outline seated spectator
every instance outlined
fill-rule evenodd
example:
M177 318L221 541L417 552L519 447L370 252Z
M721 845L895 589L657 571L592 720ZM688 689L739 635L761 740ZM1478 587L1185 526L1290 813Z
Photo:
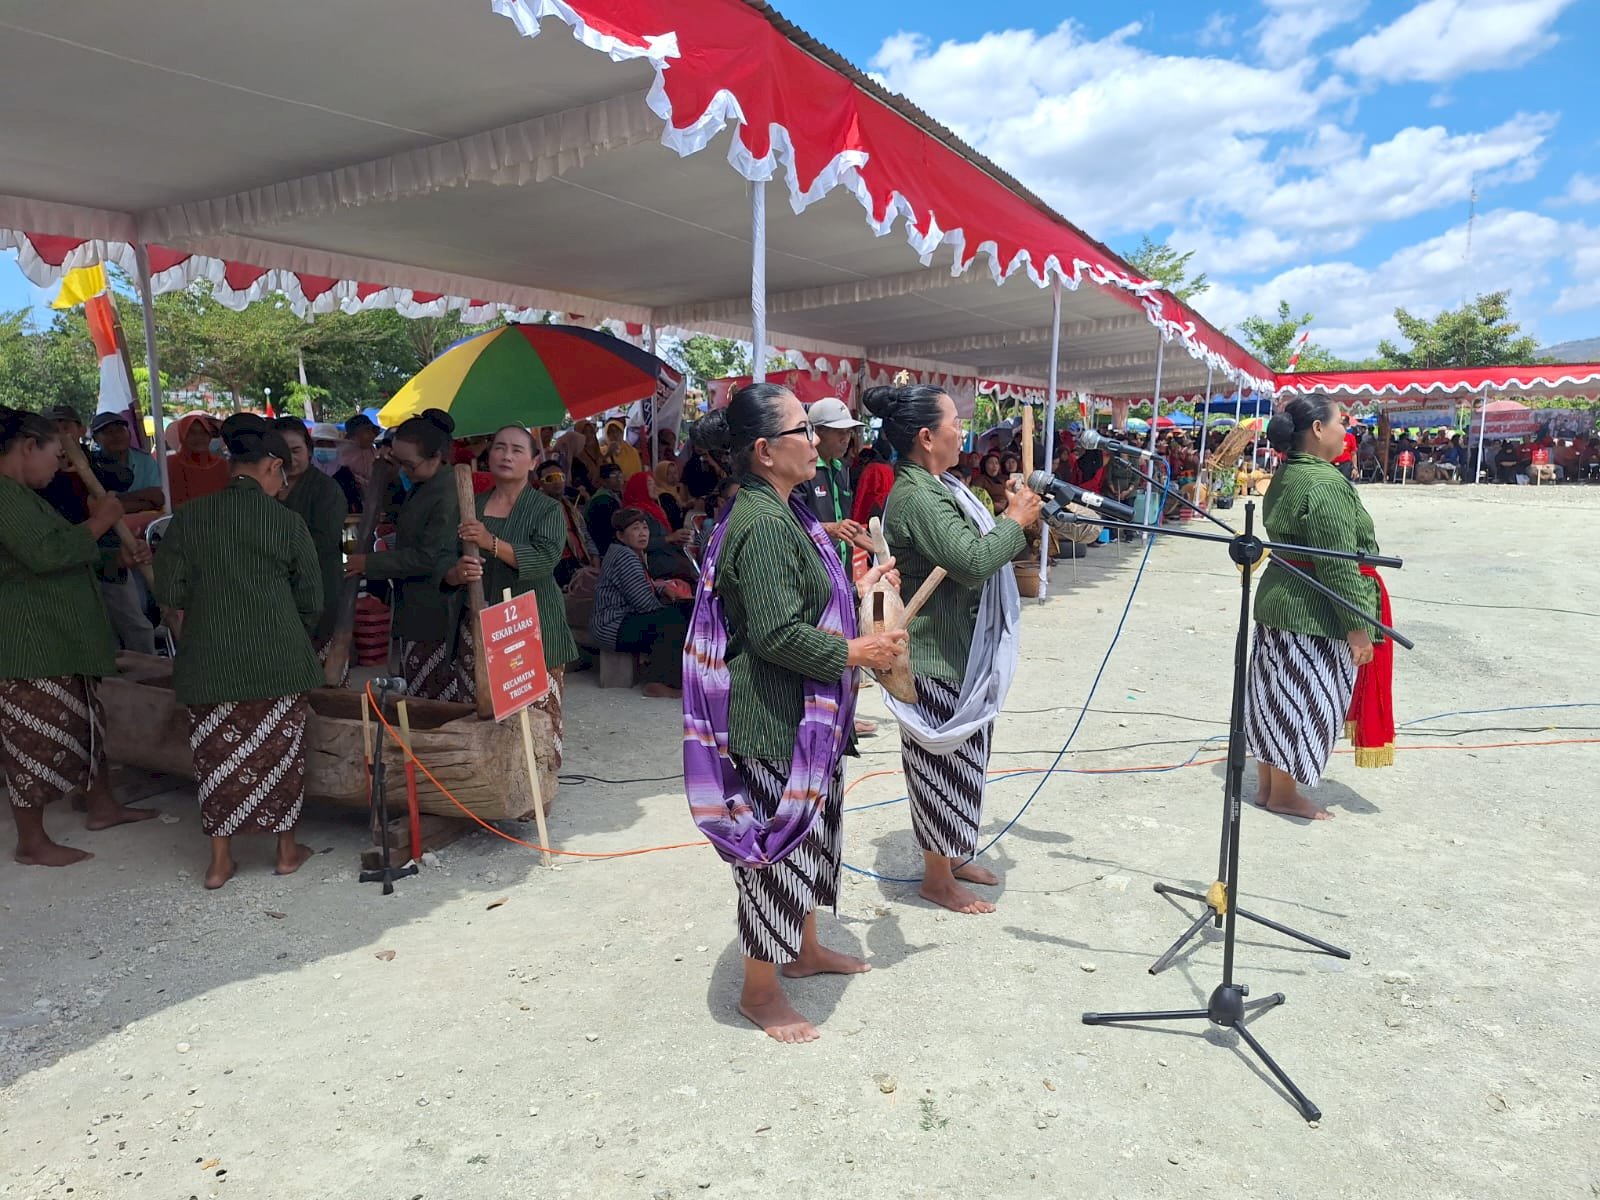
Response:
M592 543L601 559L615 538L611 522L612 518L622 505L623 474L621 468L612 463L598 469L597 486L585 509L585 522Z
M559 587L565 591L576 575L585 568L597 568L600 561L599 555L590 537L586 522L580 519L576 506L566 495L566 477L559 463L549 461L539 469L538 480L540 490L561 506L565 522L565 539L561 556L555 568L554 577Z
M174 511L191 500L220 490L228 484L229 464L227 458L213 450L213 439L220 439L220 424L206 414L192 413L181 418L171 427L165 439L178 448L168 458L168 472Z
M681 470L681 482L691 502L706 504L713 495L719 483L727 474L712 454L695 444L693 452Z
M615 539L603 557L589 631L597 644L606 650L647 656L643 667L644 695L654 698L679 698L682 685L682 650L687 633L692 591L681 579L652 580L646 565L646 551L651 535L651 518L637 508L623 508L612 516Z
M127 514L150 514L140 525L140 529L165 508L159 468L153 456L132 448L132 434L126 418L121 413L97 413L89 426L97 448L90 464L104 490L118 495ZM102 595L118 641L123 649L155 655L155 627L149 616L149 598L142 576L116 564L111 556L101 578ZM113 557L121 546L117 533L110 532L99 542Z
M376 456L376 442L379 430L375 423L362 413L356 413L343 424L344 441L336 447L337 470L330 472L338 481L339 470L347 470L354 483L357 494L363 492L368 484ZM351 489L341 481L347 492Z
M1517 446L1508 440L1501 442L1494 458L1496 483L1507 484L1515 484L1524 462Z
M995 512L1003 511L1007 501L1007 478L1001 456L991 451L981 459L978 474L972 482L972 490L987 498Z
M650 472L642 471L625 480L622 496L622 506L642 511L647 517L650 535L646 555L647 564L652 576L659 578L676 578L691 582L698 580L698 570L684 549L694 537L690 531L673 527L667 514L658 501L656 480Z
M688 494L679 481L679 470L675 461L669 459L657 463L653 469L658 495L658 502L666 514L671 528L676 529L683 527L685 512L689 504Z

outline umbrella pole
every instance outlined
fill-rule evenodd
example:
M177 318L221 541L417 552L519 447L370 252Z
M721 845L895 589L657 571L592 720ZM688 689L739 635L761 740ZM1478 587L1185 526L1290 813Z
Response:
M766 226L765 181L755 181L750 184L752 219L752 262L751 285L752 339L752 381L763 382L766 378L767 337L766 324Z
M1058 276L1052 283L1052 322L1044 437L1044 471L1054 473L1055 408L1059 383L1059 367L1061 324L1061 284ZM1042 605L1048 598L1048 588L1051 541L1051 532L1048 522L1041 522L1040 580L1038 598Z
M1209 414L1212 393L1214 368L1208 365L1208 373L1200 436L1200 446L1196 471L1196 482L1200 487L1204 488L1204 468L1208 438Z

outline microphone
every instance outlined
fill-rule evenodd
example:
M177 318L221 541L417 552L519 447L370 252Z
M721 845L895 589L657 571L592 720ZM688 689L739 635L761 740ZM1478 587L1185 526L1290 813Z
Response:
M1083 449L1092 450L1103 448L1112 452L1128 453L1147 458L1157 458L1156 452L1146 447L1107 437L1093 430L1089 430L1079 435L1078 443Z
M1042 496L1050 497L1063 504L1077 504L1095 510L1111 520L1133 523L1134 513L1130 507L1057 478L1049 472L1036 470L1027 476L1027 485Z
M394 693L403 693L407 685L405 679L400 677L379 677L371 680L370 683L375 693L389 692Z

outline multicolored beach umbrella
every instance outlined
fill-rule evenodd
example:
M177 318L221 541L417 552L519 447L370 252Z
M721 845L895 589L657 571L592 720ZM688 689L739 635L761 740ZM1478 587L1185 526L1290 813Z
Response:
M455 420L455 437L483 436L509 424L534 427L590 417L653 395L662 369L673 370L655 356L610 334L577 326L518 324L500 327L453 344L404 385L379 412L379 423L389 429L429 408L443 409Z

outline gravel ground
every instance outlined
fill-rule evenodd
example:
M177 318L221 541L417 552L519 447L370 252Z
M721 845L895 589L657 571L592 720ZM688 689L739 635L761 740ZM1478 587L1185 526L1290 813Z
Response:
M824 939L872 958L868 977L799 981L790 993L825 1036L803 1048L772 1044L737 1016L731 885L725 868L703 847L543 869L536 854L484 834L458 843L389 898L353 879L362 821L318 812L302 828L319 855L294 878L272 877L265 845L246 850L240 876L219 894L200 890L205 854L192 792L154 787L166 820L92 836L52 811L57 836L97 851L94 861L64 872L0 865L0 1197L469 1199L508 1197L1195 1196L1591 1197L1600 1193L1600 1023L1595 1002L1595 744L1494 745L1600 737L1600 653L1591 632L1600 597L1593 538L1600 488L1364 488L1386 547L1408 563L1390 578L1398 623L1419 645L1397 665L1400 721L1506 706L1586 703L1592 707L1443 717L1403 729L1397 768L1359 772L1342 756L1319 793L1337 819L1313 825L1245 809L1241 890L1254 909L1352 949L1348 963L1241 924L1236 974L1257 995L1289 995L1251 1027L1326 1115L1309 1126L1233 1034L1199 1024L1138 1029L1084 1027L1081 1011L1201 1007L1220 976L1221 942L1209 932L1160 977L1145 972L1195 911L1152 893L1151 882L1209 883L1221 820L1219 740L1224 729L1237 575L1216 547L1170 540L1152 552L1113 658L1063 767L1078 772L1188 762L1164 773L1017 775L993 783L986 813L991 834L1039 794L985 861L1005 876L994 916L956 917L918 901L914 887L847 872L837 918L822 917ZM550 826L560 847L595 852L691 840L678 772L676 708L574 679L568 695L567 771L606 778L563 786ZM1068 736L1143 557L1138 547L1110 547L1054 571L1052 600L1025 608L1024 661L996 736L996 769L1046 768ZM850 769L852 806L846 829L846 862L892 877L916 868L890 724Z

